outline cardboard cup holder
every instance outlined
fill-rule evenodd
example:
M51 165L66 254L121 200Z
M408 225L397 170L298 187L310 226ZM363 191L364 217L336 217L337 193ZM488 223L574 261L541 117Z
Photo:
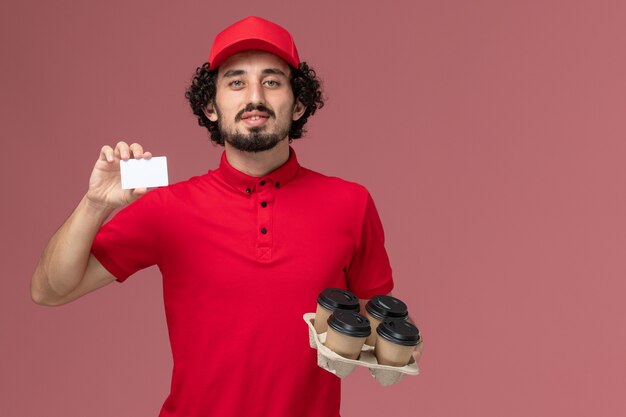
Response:
M318 335L314 327L315 313L306 313L303 317L309 328L309 340L311 348L316 349L317 351L318 366L334 374L340 378L344 378L356 369L357 366L362 366L368 368L371 374L378 383L384 386L392 385L398 382L406 375L418 375L420 370L412 357L409 364L401 367L378 364L374 351L374 346L364 345L358 359L354 360L343 357L327 348L324 344L326 337L326 332L322 333Z

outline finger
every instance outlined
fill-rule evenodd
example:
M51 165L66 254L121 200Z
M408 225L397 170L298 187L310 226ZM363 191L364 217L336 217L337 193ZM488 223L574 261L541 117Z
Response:
M115 158L113 150L110 146L106 145L101 148L101 149L99 157L99 160L105 160L108 162L113 162Z
M120 159L124 160L128 160L130 157L130 151L129 146L126 142L122 141L118 142L115 149L115 153Z
M129 148L132 156L136 159L138 159L142 158L144 151L143 152L143 148L140 144L136 143L132 143Z
M424 346L423 341L420 341L418 345L417 345L412 353L412 355L416 363L418 363L422 355L423 350Z
M121 197L121 206L125 206L135 201L136 200L148 191L144 186L143 188L129 189L124 190Z
M150 152L144 151L143 156L144 159L149 159L153 156L152 155Z
M133 196L135 199L143 195L148 192L148 189L144 187L140 188L137 188L132 190Z
M422 354L424 347L424 345L423 340L420 340L420 341L416 347L415 346L415 350Z

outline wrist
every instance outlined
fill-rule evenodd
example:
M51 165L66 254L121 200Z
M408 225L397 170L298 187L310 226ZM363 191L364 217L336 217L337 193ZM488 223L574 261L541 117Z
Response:
M86 193L81 200L81 205L84 207L88 214L93 215L103 220L107 218L116 208L107 204L106 203L91 199Z

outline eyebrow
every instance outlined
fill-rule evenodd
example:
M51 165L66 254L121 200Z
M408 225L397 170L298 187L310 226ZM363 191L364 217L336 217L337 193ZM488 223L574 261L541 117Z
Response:
M224 73L223 76L225 78L229 77L233 77L245 74L245 71L243 70L238 70L232 69L234 70L229 70Z
M247 72L246 71L239 69L230 69L232 70L227 70L223 75L224 78L236 77L237 76L243 75ZM280 75L286 77L288 76L285 73L285 72L278 68L267 68L262 71L262 74L267 75L267 74Z
M281 70L277 68L267 68L262 71L263 74L267 74L280 75L286 77L288 76Z

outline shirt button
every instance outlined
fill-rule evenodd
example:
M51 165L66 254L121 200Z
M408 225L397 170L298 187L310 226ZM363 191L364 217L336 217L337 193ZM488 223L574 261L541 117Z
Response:
M262 234L266 234L267 233L267 229L265 228L261 228L261 232Z
M246 188L245 192L249 194L250 192L251 194L251 189L250 188Z
M261 186L264 186L266 182L265 180L262 180L260 183Z
M262 202L260 203L263 208L267 207L267 202Z
M276 188L280 188L280 183L278 182L276 182Z

